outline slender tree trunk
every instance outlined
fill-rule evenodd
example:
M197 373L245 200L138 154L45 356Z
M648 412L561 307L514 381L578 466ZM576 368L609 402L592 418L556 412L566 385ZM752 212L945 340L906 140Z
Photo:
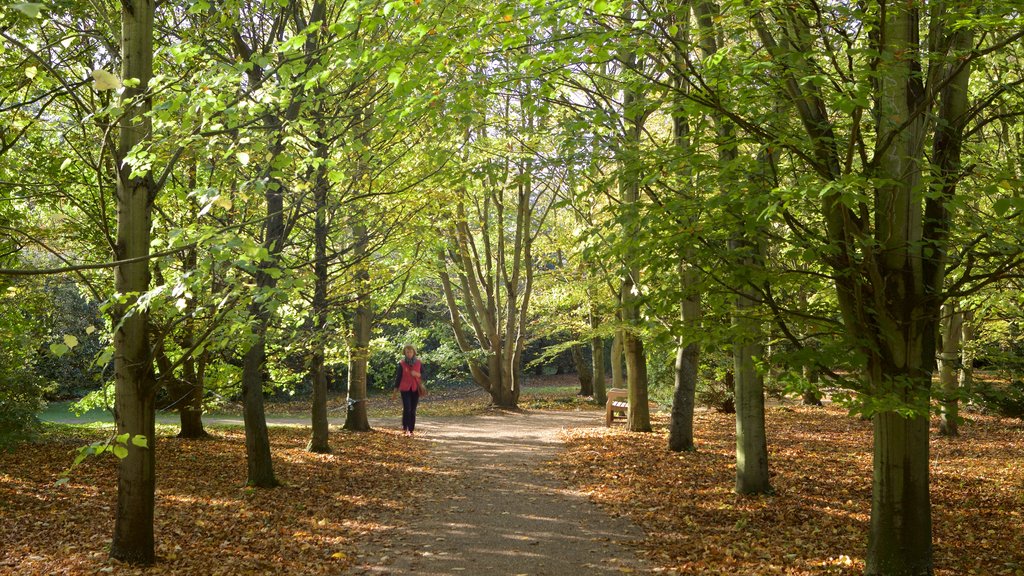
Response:
M964 310L962 318L961 357L961 365L959 375L959 387L962 393L970 393L973 389L973 371L974 351L972 342L974 338L974 310Z
M803 369L803 375L806 386L802 396L802 404L810 406L823 406L821 394L818 388L820 377L818 369L813 366L805 366Z
M114 532L110 550L111 557L132 564L146 565L154 562L155 446L155 398L156 386L149 335L149 315L146 309L129 311L126 303L113 307L115 362L115 420L118 433L146 439L145 446L127 442L127 455L118 464L118 492ZM118 293L132 295L146 293L150 282L149 261L143 258L149 255L152 205L157 192L151 173L132 177L132 167L125 161L130 151L150 138L150 123L146 116L150 108L149 96L133 101L146 93L152 73L154 4L152 0L124 0L121 5L122 36L121 41L122 77L139 79L138 87L125 87L121 97L125 111L120 124L117 151L117 240L116 255L119 260L144 259L115 267L115 287Z
M366 227L357 223L353 228L353 238L356 245L354 253L359 264L357 271L357 301L353 321L353 331L351 343L351 356L349 366L348 407L344 429L364 432L370 430L367 406L367 372L372 319L371 298L369 282L369 274L366 261L369 238Z
M202 419L203 410L204 376L205 366L199 367L199 362L193 359L185 361L182 366L186 397L179 411L180 429L177 437L193 439L205 438L209 436L204 427Z
M939 375L942 398L939 427L940 434L947 436L958 436L959 386L956 363L960 356L960 348L963 326L962 314L954 303L948 303L942 307L941 328L941 353L939 357Z
M585 357L583 350L583 345L578 344L571 347L571 354L580 384L579 396L590 397L594 395L594 378L592 365Z
M631 432L650 432L651 428L648 401L648 381L645 351L640 332L641 322L639 300L637 293L641 270L634 253L635 247L627 251L620 292L622 306L621 310L624 327L622 340L630 407L626 427ZM645 114L639 110L639 94L628 85L623 90L622 118L625 129L623 136L623 156L619 159L620 167L619 185L623 206L627 213L625 235L635 235L639 226L639 197L641 176L639 167L640 139ZM630 1L622 4L626 23L632 22L634 9ZM628 67L636 64L636 55L630 52L622 56Z
M621 389L626 387L624 375L623 352L623 333L621 329L617 329L614 334L610 352L610 368L613 388Z
M599 405L604 405L607 400L607 391L606 374L604 358L604 339L600 337L596 336L591 339L592 361L592 368L594 387L594 401ZM596 332L599 326L599 320L597 314L592 310L590 314L591 329Z
M182 361L182 379L184 399L178 410L180 422L179 438L199 439L209 437L202 423L205 368L205 352L198 358L193 356ZM182 349L187 351L193 348L195 328L194 321L190 318L186 323L185 333L180 343ZM183 260L183 267L188 270L196 270L197 255L195 250L190 250ZM186 313L190 316L194 314L195 308L195 298L189 298L187 302Z
M679 268L680 286L683 295L680 305L683 334L679 339L676 353L675 374L668 443L669 449L674 452L695 450L693 426L697 381L699 374L699 357L700 349L697 338L701 320L700 299L697 292L700 279L698 270L688 263L694 256L692 247L685 247L682 252ZM688 80L685 76L687 65L683 47L690 45L689 25L690 21L690 7L687 2L681 2L677 9L676 19L678 41L671 78L680 100L672 113L673 131L673 143L681 155L687 156L692 153L692 147L689 121L682 99L688 92ZM691 179L690 169L684 169L683 175L688 184ZM696 218L691 214L687 217L692 223Z
M312 301L313 333L314 348L311 361L310 377L312 384L311 437L306 449L315 453L330 453L328 412L327 405L327 380L325 360L326 336L329 319L327 292L329 282L327 248L329 229L327 220L328 198L330 186L326 176L326 164L316 170L314 194L315 213L314 220L314 292ZM326 146L320 145L317 150L317 155L322 158L326 157Z
M741 494L765 494L773 492L769 481L768 456L765 430L763 376L756 368L755 359L763 355L758 319L747 316L749 310L754 307L755 303L745 295L738 298L733 323L738 336L733 343L734 352L736 427L736 493Z
M696 387L699 375L700 346L695 340L700 325L702 314L699 300L694 297L684 297L681 306L681 314L685 332L677 348L675 367L675 381L668 442L670 451L694 451L693 426ZM684 293L689 293L696 284L698 271L694 268L687 267L681 271Z
M748 495L773 493L769 477L767 439L765 425L764 375L756 366L756 361L765 359L764 332L759 319L752 316L757 306L757 293L749 284L742 287L734 305L733 320L733 351L735 375L735 389L737 460L736 493ZM742 266L759 269L761 252L755 241L742 235L730 242L730 250L735 253L753 252L742 257ZM761 193L766 193L766 177L764 173L752 179L757 183L756 189ZM763 152L759 158L759 165L767 172L768 157Z

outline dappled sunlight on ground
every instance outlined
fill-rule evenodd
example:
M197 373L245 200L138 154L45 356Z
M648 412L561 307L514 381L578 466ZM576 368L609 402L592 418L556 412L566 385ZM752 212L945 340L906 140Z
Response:
M684 574L862 574L871 503L871 424L849 415L840 408L797 407L771 407L766 416L773 497L743 498L734 494L735 421L732 415L698 410L695 422L697 453L672 453L667 450L667 420L656 419L655 434L632 434L619 428L579 430L565 434L569 447L556 464L562 476L613 512L629 516L648 533L644 545L647 555L664 569ZM970 413L958 440L932 436L932 492L936 574L1024 574L1024 517L1024 429L1015 421Z

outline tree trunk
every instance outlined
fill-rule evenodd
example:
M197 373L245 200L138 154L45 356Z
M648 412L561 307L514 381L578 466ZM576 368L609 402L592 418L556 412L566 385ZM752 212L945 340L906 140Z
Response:
M679 339L676 354L673 397L671 412L668 443L669 450L676 452L695 450L693 427L696 388L699 374L699 361L700 347L696 340L701 320L700 298L697 292L700 278L698 269L689 264L694 255L694 249L688 246L682 250L679 268L680 287L683 295L680 306L683 334ZM691 19L689 3L681 3L675 16L677 28L675 65L671 70L672 82L680 99L672 113L673 133L673 143L680 153L687 156L692 153L689 119L682 99L688 92L688 80L685 76L686 56L683 47L690 45L689 24ZM688 183L691 179L691 171L686 167L682 173ZM697 219L691 214L687 219L692 223Z
M202 420L206 362L208 354L204 351L198 358L192 357L185 359L182 363L182 393L184 397L178 410L180 422L179 438L197 439L210 437L204 428ZM194 321L191 317L195 311L195 299L190 297L187 302L186 312L190 317L186 322L186 329L180 344L183 351L191 350L195 344L194 339L195 328ZM195 250L190 250L183 259L183 267L188 270L196 270L197 255Z
M115 420L118 433L146 439L145 447L127 441L127 455L118 464L118 491L115 524L110 557L132 564L150 565L154 560L155 452L155 401L156 385L148 331L149 315L146 309L129 310L130 304L119 304L112 308L113 324L119 327L114 334L115 362ZM135 99L147 92L152 72L154 4L151 0L125 0L121 5L122 36L121 40L122 78L137 78L139 86L124 88L121 98L125 111L119 127L119 140L116 152L117 178L117 238L116 255L119 260L143 259L115 267L115 287L118 292L135 298L149 289L150 277L148 256L150 244L151 212L157 191L151 174L131 176L132 167L125 161L130 151L150 138L150 123L146 115L151 107L148 95L135 104Z
M594 397L595 403L603 406L607 401L607 391L606 374L604 358L604 340L600 337L596 336L591 339L592 361L592 368L594 387ZM598 317L592 310L590 316L591 329L596 332L599 325Z
M962 393L970 393L973 389L973 370L974 350L973 346L974 332L974 310L964 310L962 317L961 360L961 366L959 374L959 387Z
M932 574L931 524L929 494L928 444L929 425L927 416L908 418L894 412L882 412L874 415L874 474L870 531L868 542L866 574L883 576L896 575L918 576Z
M257 487L268 488L275 487L279 484L274 475L270 447L269 434L265 414L263 393L265 357L265 338L268 322L262 317L265 313L259 304L253 304L250 308L250 315L256 319L256 341L246 353L243 360L242 390L243 396L243 416L246 440L247 464L247 485Z
M948 303L942 307L941 325L941 352L939 358L939 376L942 399L939 427L940 434L947 436L958 436L959 385L956 364L960 356L960 343L963 327L963 315L954 303Z
M356 275L357 279L357 299L355 312L353 318L353 331L350 349L351 353L349 367L348 408L344 429L365 432L370 430L367 406L367 373L372 316L369 276L366 259L369 240L366 227L357 223L353 228L354 251L356 259L359 263Z
M735 372L734 393L736 412L736 489L737 494L767 494L773 492L769 482L768 457L765 429L763 376L756 368L755 359L763 355L759 322L746 315L755 303L746 295L738 298L733 321L737 336L733 344L734 368Z
M675 365L675 381L668 442L669 449L675 452L695 450L693 431L696 386L699 369L699 347L695 342L678 346Z
M183 378L186 396L179 411L180 429L177 438L196 439L210 437L205 430L202 419L204 389L205 361L201 360L190 359L183 362Z
M625 388L625 384L623 358L623 332L621 328L615 331L612 342L610 353L610 366L612 382L612 387L620 389Z
M814 366L804 366L803 373L806 387L802 396L802 404L810 406L823 406L821 393L818 387L820 377L818 369Z
M637 336L627 332L625 340L625 352L630 406L626 427L629 431L638 432L650 432L652 428L650 422L648 391L648 380L645 353L642 340Z
M648 401L648 383L645 350L640 336L641 323L638 290L641 271L635 254L636 248L630 245L626 251L620 292L622 321L624 325L622 344L626 367L626 376L630 407L626 427L630 432L650 432L651 428ZM640 223L640 137L646 114L639 109L639 94L626 83L622 95L623 150L619 168L619 186L623 207L626 213L624 234L635 237ZM628 23L633 21L633 5L628 1L623 3L624 21ZM635 65L637 56L630 51L621 56L627 67Z
M590 397L594 395L594 378L592 365L585 357L582 344L577 344L572 346L571 351L572 358L578 377L580 384L579 396Z
M677 348L675 367L675 377L668 443L670 451L694 451L693 424L696 388L699 375L700 346L696 341L696 334L699 329L702 316L699 300L695 297L687 297L681 302L681 315L685 332ZM692 267L686 267L680 271L685 295L691 293L697 282L698 271Z
M326 338L329 319L327 292L329 282L327 248L329 229L327 220L328 198L330 186L326 176L326 163L316 169L314 196L315 211L314 220L314 289L311 314L313 319L312 334L314 345L310 369L310 377L312 385L311 436L306 450L315 453L330 453L328 412L327 405L327 379L325 361ZM322 144L317 147L317 155L322 158L326 157L326 146Z

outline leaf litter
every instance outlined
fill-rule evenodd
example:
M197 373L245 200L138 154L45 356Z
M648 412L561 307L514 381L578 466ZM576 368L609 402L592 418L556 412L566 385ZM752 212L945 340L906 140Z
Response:
M405 510L417 483L432 473L421 465L427 448L390 430L358 434L334 430L329 438L334 454L324 455L305 452L309 428L275 427L270 431L275 472L283 486L272 489L247 488L244 432L236 428L216 429L213 439L187 440L167 436L158 438L155 525L157 564L144 570L108 559L116 502L116 458L90 458L75 471L70 482L58 487L54 482L73 456L71 452L90 440L81 432L0 454L0 567L0 574L159 574L232 575L278 573L303 574L336 574L353 562L358 544L386 536L391 528L379 519Z
M613 514L628 516L647 533L641 549L663 574L758 575L863 574L871 505L872 447L871 423L847 415L843 409L782 406L770 409L766 414L772 496L742 497L733 493L735 468L735 417L710 411L698 411L694 423L697 452L675 454L667 449L667 417L656 417L654 434L629 433L620 428L573 429L565 433L567 448L554 464L569 484L585 493ZM1024 576L1024 428L1020 421L970 413L959 438L931 437L931 489L935 575L974 574Z

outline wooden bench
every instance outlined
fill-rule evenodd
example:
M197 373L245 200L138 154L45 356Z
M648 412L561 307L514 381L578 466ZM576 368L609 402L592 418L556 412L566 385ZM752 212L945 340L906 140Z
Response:
M606 426L610 427L615 420L627 421L628 417L629 404L628 397L628 390L621 388L612 388L607 391L606 414Z

